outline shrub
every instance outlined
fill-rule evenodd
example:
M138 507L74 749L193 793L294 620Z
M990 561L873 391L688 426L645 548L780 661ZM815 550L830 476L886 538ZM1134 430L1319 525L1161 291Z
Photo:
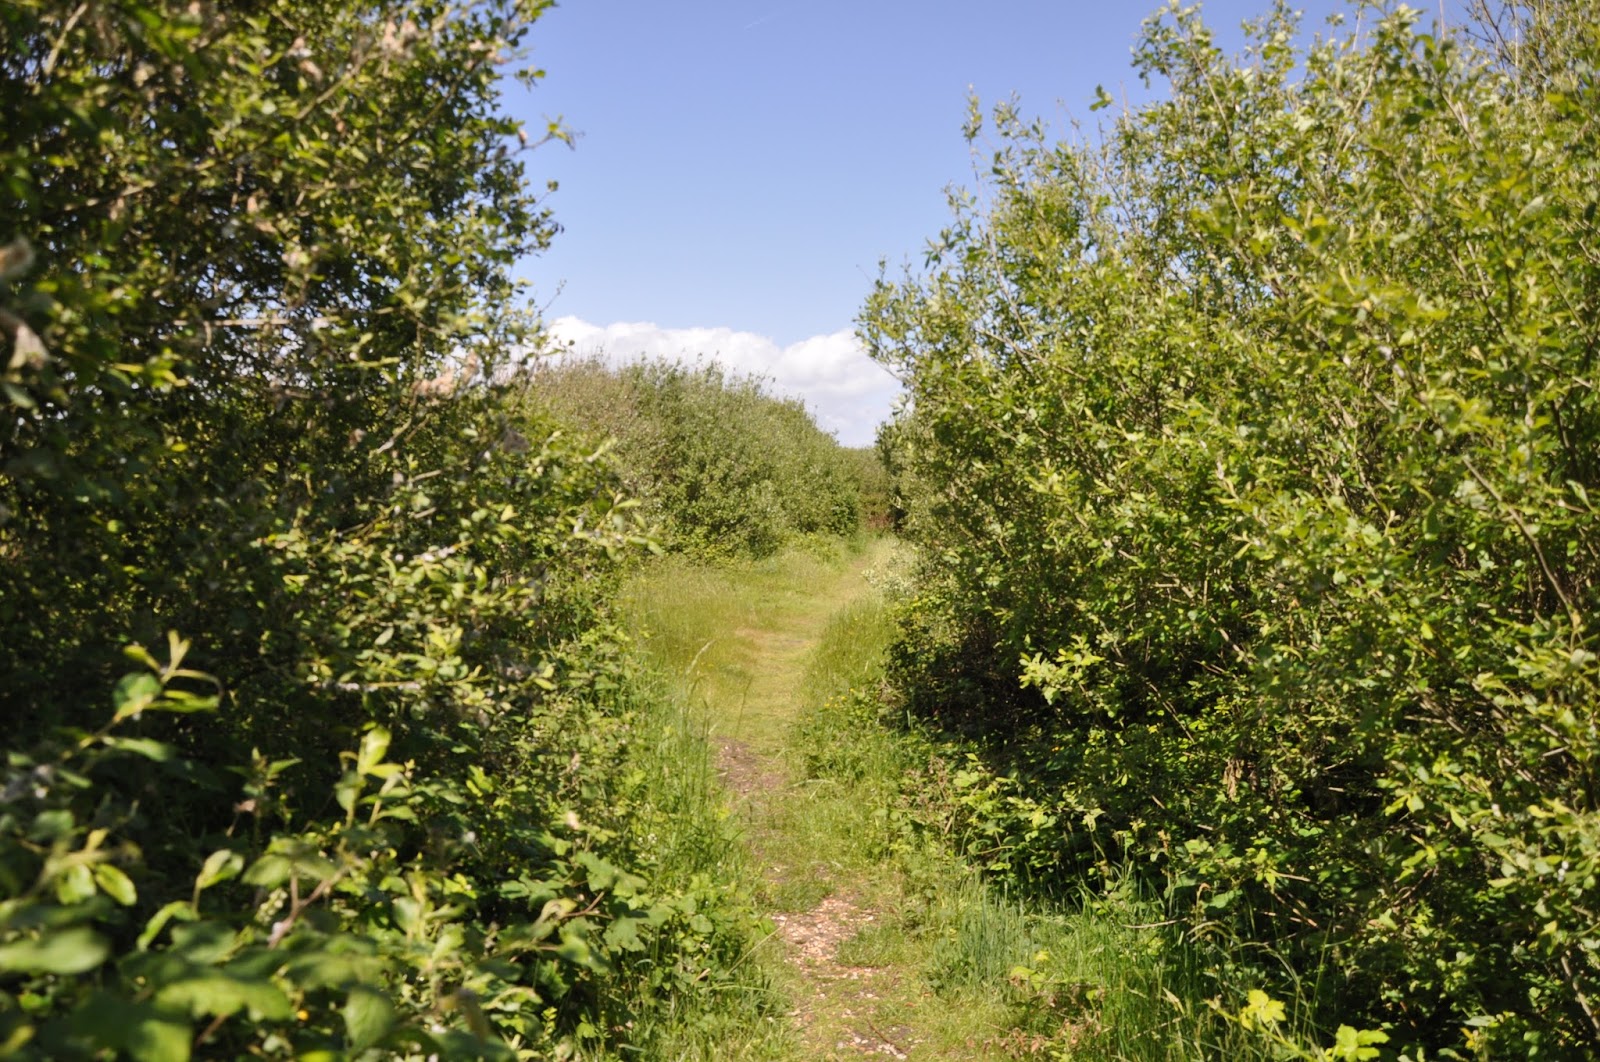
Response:
M769 556L796 536L851 533L860 525L861 470L831 436L820 430L800 402L768 395L756 379L730 375L715 364L696 367L647 360L613 369L592 358L548 363L535 368L529 390L535 405L565 420L590 438L612 438L629 490L642 499L669 547L711 555Z
M884 464L880 451L875 447L845 448L844 452L852 468L854 477L859 486L861 511L864 525L875 530L887 530L893 526L894 508L893 487L888 468Z
M740 931L705 884L657 891L631 825L638 810L628 765L635 694L621 636L605 609L616 558L644 543L607 461L526 415L511 421L493 368L527 336L506 270L554 233L509 145L520 129L497 112L499 78L545 3L532 0L235 4L26 0L0 8L0 330L0 402L0 701L9 753L0 785L0 1053L34 1058L347 1055L541 1057L627 1041L637 1008L716 991Z
M1257 24L1244 61L1226 60L1195 11L1171 9L1149 21L1135 57L1143 75L1169 79L1170 97L1116 120L1100 148L1055 142L1004 105L986 198L961 200L924 276L881 281L864 314L870 348L907 380L912 404L895 437L916 487L910 524L924 546L925 573L897 651L897 682L920 714L988 738L995 816L1011 818L1013 871L1056 882L1111 854L1159 873L1193 937L1235 944L1215 960L1271 984L1279 955L1294 970L1331 962L1343 978L1322 985L1321 1016L1389 1025L1396 1043L1431 1049L1464 1042L1520 1056L1577 1056L1600 1035L1600 944L1597 940L1596 653L1600 415L1591 381L1597 337L1595 25L1593 4L1521 7L1513 46L1419 33L1416 12L1396 7L1364 32L1295 48L1296 24L1281 5Z

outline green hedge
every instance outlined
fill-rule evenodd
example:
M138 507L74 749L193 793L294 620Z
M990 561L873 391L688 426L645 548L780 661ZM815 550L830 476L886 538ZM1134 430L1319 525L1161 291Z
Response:
M1100 147L1057 142L1004 106L996 110L992 178L979 197L961 199L925 274L881 282L864 313L870 349L907 381L912 406L892 437L925 567L896 652L897 683L917 713L986 741L990 774L967 777L976 825L1004 838L985 847L996 870L1056 888L1111 860L1147 868L1228 982L1311 996L1323 1021L1383 1024L1407 1051L1467 1046L1502 1057L1582 1057L1600 1038L1600 729L1596 610L1600 605L1600 403L1594 390L1600 319L1600 110L1593 73L1600 49L1593 3L1525 6L1518 25L1445 39L1419 32L1416 13L1399 7L1353 32L1298 49L1296 24L1282 8L1258 23L1243 61L1224 58L1195 10L1170 10L1148 22L1135 56L1141 74L1170 82L1168 98L1113 120Z
M0 776L0 1054L9 1057L565 1057L631 1042L643 1010L678 1011L719 992L747 927L712 882L661 891L635 826L642 795L630 764L637 694L622 635L606 611L617 558L644 545L636 514L606 458L523 414L511 419L494 367L525 339L507 269L548 242L554 226L524 186L514 123L497 113L500 78L544 2L240 3L26 0L0 7L0 391L0 710L8 755Z
M567 422L583 437L611 440L630 491L640 498L667 546L713 556L768 556L797 536L852 533L861 525L862 470L833 437L819 429L801 402L769 395L757 379L730 374L715 364L696 366L647 360L614 368L591 358L562 360L536 367L528 388L534 405Z

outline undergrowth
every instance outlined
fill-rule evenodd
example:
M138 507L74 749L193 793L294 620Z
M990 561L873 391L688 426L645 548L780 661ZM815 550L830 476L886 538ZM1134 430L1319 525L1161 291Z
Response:
M934 995L941 1015L919 1030L936 1055L1065 1059L1370 1058L1372 1054L1319 1049L1317 1031L1298 1024L1308 1008L1218 981L1218 971L1201 969L1200 953L1177 932L1162 900L1143 894L1134 875L1113 866L1072 894L1047 898L1015 895L969 855L982 840L983 824L952 779L972 762L963 743L931 732L893 710L893 694L882 682L883 652L894 632L893 603L904 579L894 567L869 574L885 591L860 600L836 614L811 656L800 690L805 709L792 730L791 755L803 800L788 808L788 828L804 837L804 846L888 911L840 947L839 962L866 967L899 967L913 972L899 992Z

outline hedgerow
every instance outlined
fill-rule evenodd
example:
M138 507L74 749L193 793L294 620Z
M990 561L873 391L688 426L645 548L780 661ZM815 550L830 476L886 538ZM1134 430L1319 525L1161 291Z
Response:
M629 491L641 501L664 546L708 556L769 556L797 536L853 533L861 525L862 470L836 440L818 427L801 402L768 394L758 379L731 374L715 363L697 366L661 361L640 361L612 368L596 357L566 359L535 365L527 394L534 406L569 423L581 436L612 442Z
M351 1057L569 1057L643 1043L651 1014L691 1012L725 987L751 918L721 884L664 873L635 826L649 810L633 765L640 687L609 603L618 561L644 544L637 512L607 459L519 409L495 368L526 340L508 267L548 243L555 226L525 185L516 124L498 113L498 82L545 3L526 0L237 3L24 0L0 8L0 311L5 420L0 429L0 694L7 757L0 780L0 1055L28 1058Z
M1363 8L1360 26L1298 47L1296 21L1282 4L1255 25L1243 59L1224 57L1196 10L1171 8L1149 21L1134 56L1141 74L1169 82L1168 97L1115 119L1099 144L1060 142L1001 105L983 197L960 196L923 274L881 281L862 318L870 349L908 382L909 410L889 436L925 565L894 656L896 684L915 713L982 741L985 761L964 780L973 828L994 871L1056 889L1110 864L1131 864L1161 886L1192 940L1210 945L1217 992L1304 996L1320 1022L1381 1026L1410 1058L1449 1048L1517 1057L1582 1057L1600 1037L1600 824L1597 608L1600 604L1600 410L1594 387L1600 290L1596 7L1532 3L1453 35L1422 33L1415 10Z

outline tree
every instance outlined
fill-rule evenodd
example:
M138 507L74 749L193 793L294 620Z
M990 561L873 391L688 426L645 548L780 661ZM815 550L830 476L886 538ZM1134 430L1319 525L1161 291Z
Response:
M4 549L13 556L0 591L17 621L0 653L18 700L102 680L103 649L119 636L149 637L170 626L218 628L216 612L238 604L200 590L275 523L337 527L357 519L362 500L382 495L388 470L368 459L422 409L411 394L470 354L483 366L517 336L509 264L549 241L555 225L524 184L515 123L496 113L497 84L544 2L151 4L127 2L85 4L22 2L4 10L0 203L9 250L0 300L10 344L4 386L9 412L0 441ZM92 612L98 636L85 639L73 626Z

